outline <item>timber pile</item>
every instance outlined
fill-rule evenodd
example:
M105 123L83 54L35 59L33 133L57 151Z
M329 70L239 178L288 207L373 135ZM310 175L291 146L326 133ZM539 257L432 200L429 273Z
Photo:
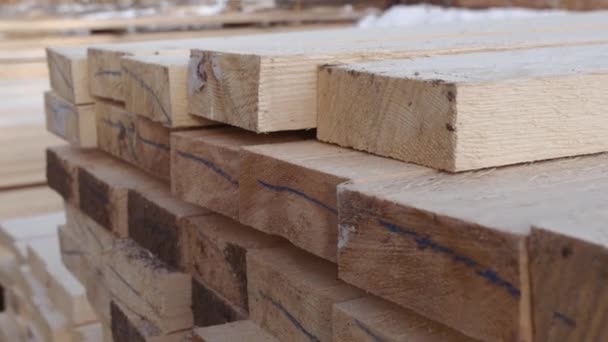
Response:
M606 311L604 265L608 257L606 236L601 229L606 218L608 157L605 130L608 40L606 14L582 14L561 17L394 31L350 29L96 46L66 50L49 48L48 53L52 91L46 94L48 128L71 144L47 149L47 179L65 201L66 223L58 232L64 264L81 282L103 328L116 341L177 341L189 337L202 341L329 341L572 341L605 340L608 333L602 314Z

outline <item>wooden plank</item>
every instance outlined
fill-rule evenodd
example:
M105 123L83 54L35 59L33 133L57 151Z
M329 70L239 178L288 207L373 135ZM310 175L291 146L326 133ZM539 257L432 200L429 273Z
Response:
M185 50L183 53L179 53L167 55L145 55L122 58L121 67L125 106L126 110L135 114L140 115L171 128L186 127L196 127L216 125L214 122L188 114L187 109L187 82L188 54Z
M459 174L433 173L421 176L360 184L354 183L339 186L338 197L340 215L339 274L342 279L376 295L401 305L480 340L507 339L531 340L528 255L525 243L531 225L546 219L564 220L590 206L597 208L602 190L606 185L602 178L607 166L607 154Z
M46 92L44 96L45 101L46 126L48 131L67 141L74 146L82 148L91 148L97 146L97 136L95 112L93 104L76 106L62 98L53 92Z
M101 322L105 325L110 325L111 320L110 309L111 295L105 279L103 270L101 267L102 260L101 256L92 256L88 253L87 246L83 244L76 238L72 236L72 232L64 227L61 227L58 234L61 248L62 260L65 265L70 271L83 285L86 289L86 296L92 308Z
M304 139L310 137L310 133L285 133L260 135L234 128L226 127L193 131L177 132L171 134L171 183L172 193L187 202L202 206L232 218L238 219L238 206L237 206L239 190L239 152L243 146L277 143Z
M72 103L77 105L86 104L92 104L94 99L89 92L87 53L86 47L47 47L46 52L51 88L60 96Z
M80 247L80 250L84 251L84 255L92 265L93 264L98 268L102 267L101 257L106 253L112 249L117 238L105 228L74 206L66 202L65 207L66 223L62 229L69 235L71 239L75 240Z
M320 73L320 108L321 114L318 136L321 140L435 168L454 172L569 156L595 153L608 150L604 132L608 122L601 114L607 103L602 85L608 80L608 69L599 62L608 56L608 45L581 46L481 53L389 61L333 67ZM561 56L555 63L545 63L550 57Z
M280 340L289 341L331 341L333 336L331 315L333 304L361 297L363 292L337 279L337 275L335 265L305 253L292 247L283 247L254 251L250 251L247 256L247 268L250 316L252 320Z
M151 342L181 342L185 340L187 335L187 331L180 331L169 334L163 334L158 327L144 318L129 312L127 308L116 302L112 301L110 305L111 317L111 334L113 342L130 342L134 341Z
M244 340L254 342L277 342L279 341L250 320L244 320L242 321L235 322L203 328L194 329L193 341L198 342L227 342Z
M75 327L72 333L71 340L75 342L103 341L104 341L103 332L103 327L101 323L92 323L94 324L82 325L84 326Z
M247 312L232 303L204 283L193 278L192 281L192 310L194 322L194 326L203 327L221 324L236 321L247 319Z
M118 303L130 312L138 317L143 317L157 327L162 334L168 334L193 327L191 276L168 267L149 252L139 246L131 240L117 241L112 251L104 255L104 263L103 267L104 277L113 301Z
M131 189L128 193L128 236L153 254L159 259L170 267L178 269L183 269L186 260L182 260L182 251L184 242L180 241L185 218L211 214L209 210L186 203L172 196L168 188L164 187L150 189Z
M4 79L23 80L29 80L34 79L45 78L49 76L48 71L46 64L40 61L36 61L32 62L11 63L9 67L3 67L0 71L0 78Z
M10 252L17 260L19 265L23 263L27 260L27 243L34 240L47 238L56 235L58 225L65 223L65 216L63 212L55 212L48 214L16 219L4 221L0 223L0 247Z
M170 130L162 125L153 122L143 117L135 115L127 111L120 104L99 100L95 105L97 124L98 145L100 149L141 169L160 179L165 180L168 184L170 177Z
M407 164L311 140L307 141L249 147L244 148L241 154L239 185L239 210L240 222L270 234L280 235L304 250L328 260L335 262L337 257L338 235L337 229L338 223L337 186L344 182L356 180L361 181L428 173L428 169L413 167Z
M591 28L595 25L605 26L605 17L598 16L571 16L508 21L498 21L494 23L465 23L456 26L452 25L429 26L422 30L418 28L401 29L397 31L379 28L364 30L338 30L321 32L278 34L252 46L244 39L226 42L224 47L211 46L193 49L189 73L189 112L216 121L258 132L267 132L313 128L317 126L317 116L326 114L317 112L317 70L320 65L364 61L493 50L506 50L546 46L579 45L583 43L608 43L605 36Z
M97 318L86 298L86 294L85 289L82 285L70 272L64 265L62 261L59 243L56 233L54 236L42 239L36 239L27 243L28 249L28 262L33 274L46 286L48 296L54 308L64 316L70 325L81 325L96 322ZM66 254L70 251L64 251Z
M249 251L276 246L281 242L278 238L272 237L242 225L224 216L209 213L208 215L184 218L181 242L183 253L182 258L185 270L195 278L214 290L235 306L246 312L248 311L246 262L246 256Z
M11 302L11 296L10 289L14 284L14 274L18 272L19 264L17 257L14 252L4 246L0 246L0 287L1 289L0 294L2 294L0 301L2 304L2 311L11 311L12 307Z
M22 329L21 324L18 319L14 314L6 312L2 312L0 315L0 340L7 341L21 341L25 340L26 336Z
M336 304L333 309L333 341L339 342L372 341L423 341L427 342L462 341L473 342L474 340L446 327L386 301L373 297L366 297Z
M533 301L533 315L535 327L535 339L539 341L563 341L604 340L608 335L608 331L603 323L605 319L602 313L606 312L605 289L605 264L608 259L607 241L605 235L604 223L606 219L605 196L602 192L604 187L591 180L586 185L594 191L588 195L593 196L593 200L588 206L561 218L544 217L536 223L529 238L530 272Z
M94 165L78 166L77 170L79 206L82 211L100 225L122 238L129 236L128 191L132 189L151 189L162 188L163 184L150 176L123 163L106 156L100 156Z
M48 147L46 150L46 177L49 187L55 191L67 202L79 207L80 203L78 184L78 167L104 164L103 160L108 161L110 158L104 158L103 154L95 150L83 150L66 145L62 146Z

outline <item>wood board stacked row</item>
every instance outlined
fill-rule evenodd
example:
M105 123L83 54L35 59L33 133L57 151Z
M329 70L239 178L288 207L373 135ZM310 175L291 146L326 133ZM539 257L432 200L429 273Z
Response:
M57 232L58 226L66 222L62 212L8 221L0 223L0 283L3 289L3 311L0 315L0 340L8 341L101 341L102 331L96 316L88 302L83 287L64 266L61 259L61 254L71 252L60 248Z
M601 322L603 286L601 261L607 256L603 235L605 154L474 171L470 170L605 151L603 121L605 70L600 62L605 54L605 14L588 14L556 18L451 27L426 27L424 31L346 30L153 43L88 48L79 72L88 78L81 87L93 99L98 151L85 152L70 148L48 150L48 181L77 211L138 248L146 249L155 260L191 278L192 327L250 318L257 330L280 340L393 340L416 335L416 340L571 341L602 339L607 333ZM256 234L273 243L254 247L214 235L231 231L236 226L249 243ZM54 91L62 95L58 73L49 66ZM228 268L232 278L221 275L222 263L239 259ZM224 320L206 321L195 316L219 314ZM318 139L346 146L340 147L314 140L315 128Z

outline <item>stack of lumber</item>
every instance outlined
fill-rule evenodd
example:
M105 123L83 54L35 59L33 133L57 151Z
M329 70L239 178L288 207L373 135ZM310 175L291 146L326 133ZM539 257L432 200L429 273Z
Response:
M84 288L63 265L58 239L58 226L66 221L62 212L46 215L3 222L0 226L0 280L3 290L3 311L0 315L0 341L101 341L103 330L86 297Z
M48 128L70 144L47 149L47 180L65 201L66 225L58 231L64 264L81 282L103 328L114 341L178 341L187 337L200 341L405 341L570 341L605 340L608 335L602 313L606 311L604 271L608 242L602 231L607 209L606 175L608 171L605 115L608 43L606 14L582 14L542 19L391 30L336 30L102 45L70 49L47 49L52 92L45 94Z

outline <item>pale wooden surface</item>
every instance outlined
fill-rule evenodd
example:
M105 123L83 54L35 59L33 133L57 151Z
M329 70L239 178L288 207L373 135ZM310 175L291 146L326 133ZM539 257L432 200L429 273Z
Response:
M113 301L110 303L111 319L111 333L113 341L134 341L157 342L182 342L187 339L190 329L178 331L170 334L165 334L153 323L138 315L132 312L127 308L119 303Z
M391 341L396 342L400 341L433 342L473 342L474 340L444 326L420 316L413 312L386 301L373 297L362 298L335 304L333 308L333 341L338 342Z
M337 279L335 265L291 247L287 247L250 251L247 256L247 266L250 318L256 323L280 340L289 341L331 341L333 336L332 329L332 305L362 296L363 292Z
M241 224L221 215L208 213L209 215L185 218L182 227L181 248L183 252L182 260L186 271L190 273L195 278L213 289L231 303L246 312L248 308L246 262L246 257L249 251L277 246L282 240L262 233Z
M460 171L584 154L590 154L608 150L608 143L604 138L604 130L608 123L603 114L608 102L603 88L608 79L608 67L600 62L608 57L608 45L581 46L480 53L386 61L342 66L324 70L320 74L319 139L381 155L449 171Z
M339 273L341 278L374 294L402 305L481 340L519 338L530 341L530 294L527 250L524 246L531 225L551 219L553 223L573 217L590 206L596 209L603 200L607 155L597 155L453 175L437 172L425 176L382 182L345 185L339 189L340 230Z
M208 208L219 213L238 220L239 179L240 169L239 153L242 147L265 144L269 144L306 139L312 135L305 133L294 133L257 135L250 132L231 127L171 133L171 181L172 193L185 201Z
M198 328L194 329L194 334L193 341L200 342L228 342L239 341L262 342L278 342L278 340L269 334L253 322L249 320L244 320L236 322L202 328Z
M74 105L53 92L49 91L44 94L45 102L46 126L47 130L68 142L74 146L82 148L92 148L97 146L97 132L94 105Z
M317 127L317 68L322 65L394 58L409 58L419 56L494 50L505 50L545 46L578 45L584 43L607 43L608 38L592 27L605 27L606 16L598 14L590 16L539 18L532 20L497 21L491 24L465 23L459 25L431 25L422 30L414 28L396 30L376 28L365 30L331 30L319 32L276 34L257 41L257 37L245 37L225 42L220 46L193 47L189 73L189 112L216 121L258 132L266 132L312 128Z
M165 55L147 55L122 58L121 68L125 107L129 112L146 117L165 126L174 128L181 127L191 127L216 125L216 123L203 118L190 115L187 111L187 83L188 52Z
M98 100L95 105L97 131L99 148L104 151L135 166L168 183L170 177L169 173L170 167L170 133L169 129L144 117L133 114L125 110L123 106L112 102Z
M0 222L0 246L12 252L20 264L24 262L27 258L27 243L33 240L46 238L56 234L58 225L65 223L65 214L59 210L52 213L41 215L31 216L35 213L26 216ZM10 201L17 201L20 203L29 203L28 199L21 199L15 196L17 198L11 198ZM0 196L8 193L4 192ZM2 200L0 203L5 203Z
M95 101L89 92L89 87L87 61L87 52L86 47L48 47L46 51L49 76L51 87L57 94L73 104L79 105L82 104L90 104Z
M338 235L338 221L337 186L344 182L356 180L361 181L408 175L414 176L428 171L408 164L326 144L313 140L306 141L245 147L241 153L241 170L239 178L239 220L243 223L270 234L276 234L287 239L298 247L323 258L335 262L337 257Z
M64 265L62 261L60 248L57 234L48 238L31 240L27 242L28 250L28 262L33 273L47 288L47 292L50 300L54 308L64 316L70 325L78 325L90 323L97 321L97 318L86 298L86 293L83 286L70 272Z

